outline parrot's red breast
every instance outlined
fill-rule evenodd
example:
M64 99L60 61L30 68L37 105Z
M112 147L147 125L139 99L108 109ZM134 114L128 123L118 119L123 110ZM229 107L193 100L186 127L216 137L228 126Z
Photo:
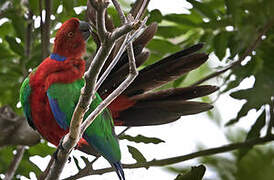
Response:
M30 76L30 85L32 89L32 92L30 96L30 102L32 109L32 115L34 123L39 132L43 135L43 137L53 144L58 145L60 140L67 132L59 126L55 120L50 107L47 95L47 91L50 85L57 82L70 83L78 79L82 78L85 71L85 64L84 60L78 59L69 59L65 61L61 62L57 62L47 57L41 64L33 75Z
M83 77L85 70L85 61L81 59L81 57L85 51L85 41L82 34L79 30L79 20L76 18L71 18L71 19L62 24L56 35L54 43L53 54L63 57L66 61L59 61L50 57L46 58L39 66L35 72L31 74L30 79L30 86L32 90L30 97L30 102L32 110L31 114L36 128L41 134L47 140L55 145L58 145L61 138L66 134L68 130L62 129L57 123L52 113L47 95L47 91L50 85L54 83L70 83L74 81Z

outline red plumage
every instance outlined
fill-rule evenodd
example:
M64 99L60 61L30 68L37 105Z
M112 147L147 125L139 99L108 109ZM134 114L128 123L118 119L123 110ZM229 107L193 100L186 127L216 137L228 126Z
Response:
M32 109L32 115L34 123L39 132L43 135L44 138L55 145L59 145L58 144L60 140L67 132L60 127L55 120L51 110L47 96L48 87L52 84L57 82L70 83L82 77L85 71L85 64L84 60L78 59L73 59L69 58L65 61L61 62L58 62L47 57L40 65L36 71L35 74L30 76L30 84L32 91L30 97L30 102ZM42 101L45 104L41 104Z
M85 52L85 42L83 36L79 30L79 20L76 18L71 18L71 19L63 23L62 25L56 34L55 40L54 41L54 45L53 52L62 56L69 57L81 58L81 57Z
M66 61L59 61L53 60L49 57L44 60L39 66L35 72L30 75L30 86L32 90L30 97L30 102L32 109L32 116L35 126L42 136L50 142L57 146L60 140L68 131L66 131L59 126L55 120L50 107L47 95L47 91L50 85L54 83L71 83L74 81L83 77L85 70L85 61L81 59L81 57L85 51L85 42L83 37L79 29L79 20L76 18L72 18L65 22L58 31L55 38L53 52L59 55L67 58ZM78 142L81 144L88 144L83 138ZM44 102L43 104L40 102Z

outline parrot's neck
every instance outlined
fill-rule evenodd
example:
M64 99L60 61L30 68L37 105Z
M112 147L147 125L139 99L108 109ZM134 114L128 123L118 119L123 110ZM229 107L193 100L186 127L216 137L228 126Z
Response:
M62 56L56 53L52 53L50 56L51 59L59 61L65 61L67 58L68 57Z

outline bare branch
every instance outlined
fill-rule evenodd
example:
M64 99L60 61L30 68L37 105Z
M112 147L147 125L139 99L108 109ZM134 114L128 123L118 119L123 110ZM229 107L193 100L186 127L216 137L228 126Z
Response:
M45 18L45 22L43 22L42 14L43 8L43 0L40 0L39 2L40 16L41 20L40 18L41 37L42 51L42 59L43 59L49 56L50 52L50 28L51 22L50 18L52 9L52 0L46 0L44 1L45 5L45 13L46 11Z
M119 4L116 0L112 0L113 3L119 15L121 23L124 24L127 22L127 19L122 10Z
M144 13L147 6L149 2L149 0L143 0L143 2L135 18L136 19L140 19L141 17Z
M131 10L130 9L130 14L132 14L135 19L139 19L144 15L146 8L148 5L150 1L151 0L136 0L136 1L133 6Z
M81 127L81 134L83 134L86 129L101 112L118 96L131 84L138 74L137 68L136 67L135 60L132 43L129 43L129 45L127 48L127 49L129 56L129 74L127 78L119 85L117 89L116 89L98 106L97 107L87 118L85 122L84 121Z
M220 71L216 72L213 73L192 84L192 86L196 86L203 83L208 80L218 76L224 73L229 70L238 66L242 64L240 63L248 56L252 54L252 50L253 52L258 45L259 45L262 40L262 36L272 27L274 23L274 19L270 19L270 21L264 25L263 29L262 30L258 35L254 42L251 43L240 58L236 61L227 67Z
M135 30L139 28L141 24L140 23L139 21L132 21L134 22L127 23L124 25L118 28L111 34L110 39L112 41L116 40L123 36L125 34L133 30Z
M6 172L4 180L12 180L14 175L15 175L15 173L22 159L23 155L25 151L25 146L19 146L21 145L17 146L16 153L14 156L14 158L9 167L7 172Z
M105 0L101 0L99 4L99 1L97 4L96 23L97 28L98 32L98 35L102 43L103 42L104 42L107 37L107 33L108 33L106 29L105 20L106 9L109 3Z
M142 22L140 28L136 31L129 37L130 36L126 35L115 57L112 61L110 65L109 65L107 69L102 75L96 85L95 91L97 91L100 87L111 71L117 63L122 55L126 47L129 43L134 41L138 36L143 29L147 20L147 16Z
M76 107L73 114L70 126L70 132L63 138L63 142L60 142L62 146L61 148L59 147L56 153L57 160L53 161L52 165L48 165L49 172L45 175L45 179L59 179L61 173L70 153L77 143L79 139L82 135L84 131L92 122L101 111L105 108L120 94L125 90L138 74L135 64L135 59L134 57L132 44L130 41L128 50L130 66L129 74L125 81L102 102L89 116L86 121L82 125L83 118L85 113L88 109L93 97L95 94L96 81L102 68L117 40L121 37L129 33L133 30L138 28L140 24L139 21L135 21L125 24L111 32L107 32L105 25L105 14L108 3L108 0L99 0L95 2L90 1L96 10L96 17L98 34L101 40L101 45L92 61L90 66L84 76L86 84L82 89L80 98Z
M112 61L110 65L108 67L106 71L104 71L104 72L96 84L95 92L96 91L97 91L107 77L111 71L117 63L122 55L125 49L127 40L128 40L128 36L127 34L123 42L121 47L116 55L116 56Z
M251 147L255 145L258 145L273 141L274 141L274 135L270 135L260 138L258 138L243 142L237 143L228 144L223 146L207 149L184 155L170 158L162 159L158 160L154 159L150 161L146 162L130 164L123 164L123 168L126 169L147 168L155 166L164 166L172 164L178 163L200 157L218 154L227 152L243 148ZM75 175L64 179L65 180L71 180L81 178L85 176L102 174L114 171L112 168L104 168L100 169L92 170L85 168L81 170Z

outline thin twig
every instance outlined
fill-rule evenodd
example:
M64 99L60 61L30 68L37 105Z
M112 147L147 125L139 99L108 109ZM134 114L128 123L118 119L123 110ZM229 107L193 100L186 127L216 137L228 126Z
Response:
M97 91L105 80L110 73L111 71L117 63L124 52L125 48L129 45L129 43L134 41L138 36L144 27L147 20L147 16L142 22L139 29L134 32L131 36L127 35L125 37L123 40L123 42L120 47L115 57L112 61L110 65L109 65L107 69L101 76L99 80L96 85L95 91Z
M119 4L116 0L112 0L113 3L115 8L116 8L117 11L119 15L121 23L124 24L127 22L127 19L122 10Z
M141 7L138 12L135 18L135 19L139 20L137 19L140 19L143 14L144 11L146 7L148 2L146 1L148 0L144 0Z
M255 145L263 144L269 142L274 141L274 135L271 135L260 138L258 138L243 142L239 143L235 143L229 144L222 146L208 149L199 151L192 153L180 156L158 160L154 159L150 161L131 164L123 164L123 168L126 169L147 168L155 166L164 166L182 162L196 158L206 156L218 154L227 152L235 150L242 148L251 147ZM112 168L104 168L100 169L92 170L91 171L85 168L81 170L75 175L64 179L65 180L69 180L81 178L85 176L96 175L102 174L114 171Z
M130 11L130 15L131 14L134 16L132 17L137 17L137 16L140 18L134 18L137 19L141 18L143 15L145 11L148 4L149 4L150 0L136 0Z
M129 126L127 127L123 130L123 131L118 134L118 137L122 136L122 135L132 127Z
M97 5L96 22L96 27L98 31L98 35L99 37L101 42L104 42L108 32L107 31L105 23L105 17L106 9L108 5L108 1L104 1L102 0L102 2L101 3L97 3L100 5Z
M21 161L25 151L25 146L19 146L21 145L17 146L16 153L14 156L13 160L10 165L7 172L6 172L4 180L12 180L14 175L15 175L15 173Z
M104 72L96 84L95 92L96 91L97 91L105 80L111 71L120 59L120 58L122 55L124 51L126 46L126 42L127 42L129 36L127 34L123 42L121 47L115 57L112 61L111 63L106 70L105 72L104 70Z
M241 63L246 57L251 55L252 53L262 40L262 36L273 26L274 20L274 19L272 19L267 23L265 24L262 30L258 35L254 42L251 43L240 58L236 61L227 67L220 71L216 72L213 73L205 77L191 85L192 86L196 86L203 83L208 80L218 76L233 68L234 68L240 65Z

